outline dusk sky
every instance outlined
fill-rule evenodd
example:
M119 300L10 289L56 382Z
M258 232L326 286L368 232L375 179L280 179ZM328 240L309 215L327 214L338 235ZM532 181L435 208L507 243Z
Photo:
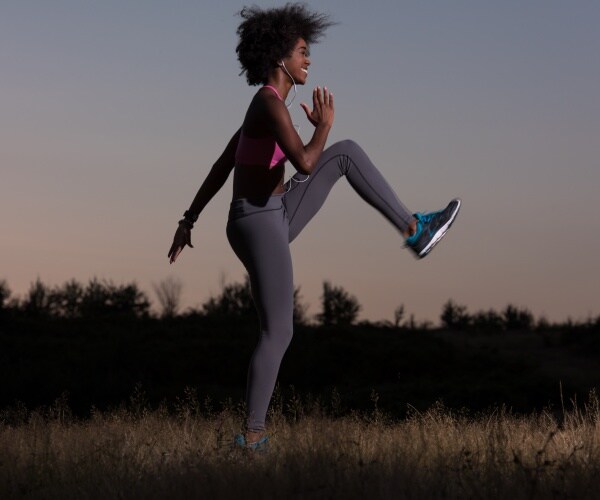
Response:
M326 85L335 93L336 119L327 144L349 137L360 143L408 207L417 212L443 208L456 195L464 200L460 215L443 242L422 262L414 259L393 227L355 194L343 178L335 187L324 208L292 245L295 277L311 315L319 312L319 297L324 279L342 286L360 300L363 319L390 319L400 303L419 320L438 322L443 304L450 298L473 311L515 304L554 321L600 316L600 223L598 193L600 177L600 1L472 1L324 0L307 5L330 14L338 23L313 50L308 86L300 88L290 112L306 142L313 131L298 103L309 100L313 85ZM221 282L241 281L245 271L229 246L224 232L231 195L231 179L201 215L192 236L195 249L185 249L176 263L169 266L167 255L177 223L203 179L240 123L256 89L247 85L235 56L236 30L243 1L115 1L7 0L0 2L0 227L2 231L0 279L5 279L15 295L23 295L37 276L48 285L59 285L72 278L86 283L92 276L120 283L135 281L153 298L152 285L172 275L183 282L184 307L198 306L220 290ZM286 2L258 3L265 8Z

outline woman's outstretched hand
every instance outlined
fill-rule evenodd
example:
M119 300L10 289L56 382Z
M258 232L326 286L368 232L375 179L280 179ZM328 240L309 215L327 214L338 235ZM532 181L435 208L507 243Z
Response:
M316 87L313 91L313 109L311 110L307 104L301 102L301 106L304 110L308 119L315 127L321 124L332 126L334 119L334 104L333 95L325 86L322 90L320 87Z
M170 263L174 263L178 256L185 247L186 245L193 249L191 241L191 230L183 225L181 223L178 227L174 236L173 242L168 254L169 259Z

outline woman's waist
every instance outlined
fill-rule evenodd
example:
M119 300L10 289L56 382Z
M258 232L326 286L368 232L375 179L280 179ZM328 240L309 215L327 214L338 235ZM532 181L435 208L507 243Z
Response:
M283 166L271 169L257 166L251 168L247 166L236 163L233 177L233 199L242 198L265 198L271 195L280 194L284 192L284 178L285 170Z
M265 212L272 212L284 209L283 197L285 193L277 193L273 194L258 196L254 196L234 197L230 204L229 216L229 220L233 220L245 216Z

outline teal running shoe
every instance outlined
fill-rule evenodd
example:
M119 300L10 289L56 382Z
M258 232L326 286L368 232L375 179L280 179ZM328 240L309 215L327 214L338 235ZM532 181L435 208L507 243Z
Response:
M251 452L262 453L266 452L268 449L269 437L270 436L266 435L256 442L251 443L247 443L244 434L238 434L234 436L233 446L234 448L251 451Z
M444 210L423 214L419 213L413 214L417 221L417 230L413 235L406 239L406 244L415 254L418 259L424 258L443 237L454 221L459 211L461 204L461 199L453 199Z

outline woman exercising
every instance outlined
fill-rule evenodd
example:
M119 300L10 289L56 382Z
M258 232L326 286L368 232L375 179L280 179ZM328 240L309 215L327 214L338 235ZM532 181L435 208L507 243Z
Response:
M243 20L237 30L239 41L236 51L249 85L261 85L250 104L241 127L233 136L207 176L178 226L168 256L172 264L186 245L192 247L191 230L205 206L221 188L233 169L233 194L227 226L227 236L232 248L248 272L253 298L260 320L260 337L249 366L246 397L248 411L245 434L236 435L235 444L256 451L266 446L265 418L283 356L291 340L293 332L293 271L289 245L323 205L331 189L340 177L345 177L357 194L393 224L417 258L424 258L444 235L455 219L462 202L454 198L444 210L423 214L414 214L406 208L360 146L348 139L324 148L334 120L334 96L327 88L314 87L312 95L312 108L304 103L300 104L314 128L312 139L305 145L293 126L286 102L291 88L296 95L296 86L306 84L310 65L310 46L318 41L332 23L326 15L310 11L302 4L287 4L283 7L263 9L257 7L245 8L240 13ZM284 184L284 164L288 160L298 172Z

